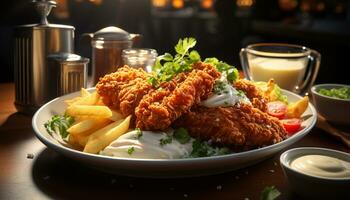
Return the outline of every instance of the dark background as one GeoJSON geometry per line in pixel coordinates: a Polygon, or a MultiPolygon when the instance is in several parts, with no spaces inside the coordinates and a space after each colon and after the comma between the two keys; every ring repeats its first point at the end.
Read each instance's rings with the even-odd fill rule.
{"type": "MultiPolygon", "coordinates": [[[[144,36],[140,46],[157,49],[158,53],[172,52],[173,47],[179,38],[191,36],[197,39],[197,48],[203,57],[214,56],[240,68],[238,53],[242,47],[252,43],[263,42],[278,42],[298,44],[306,46],[319,51],[322,55],[321,67],[316,83],[330,82],[350,84],[350,79],[348,74],[350,51],[350,1],[346,0],[199,0],[57,0],[58,7],[54,9],[48,19],[52,23],[67,24],[72,25],[76,28],[75,35],[75,53],[87,57],[91,57],[90,43],[82,35],[83,33],[94,32],[107,26],[117,26],[126,30],[131,33],[140,33],[144,36]]],[[[34,23],[39,23],[39,18],[29,0],[2,1],[0,17],[0,82],[13,82],[13,69],[11,56],[12,46],[12,30],[15,25],[34,23]]]]}

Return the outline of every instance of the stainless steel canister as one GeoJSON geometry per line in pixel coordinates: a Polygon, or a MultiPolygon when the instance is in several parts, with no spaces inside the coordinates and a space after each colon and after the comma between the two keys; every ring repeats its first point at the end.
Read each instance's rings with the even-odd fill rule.
{"type": "Polygon", "coordinates": [[[50,82],[47,61],[48,54],[63,52],[72,53],[74,50],[74,27],[65,25],[49,24],[46,18],[50,11],[55,5],[55,1],[36,1],[36,6],[38,11],[41,15],[42,19],[40,24],[32,24],[15,27],[14,34],[14,62],[16,101],[15,99],[15,104],[18,111],[31,114],[35,112],[38,108],[49,100],[50,100],[50,88],[48,84],[50,82]]]}
{"type": "Polygon", "coordinates": [[[88,69],[87,65],[90,59],[79,56],[79,55],[68,53],[58,53],[56,54],[52,54],[48,56],[48,77],[50,80],[48,84],[49,90],[49,94],[47,97],[50,99],[80,90],[82,88],[87,88],[87,75],[88,69]]]}

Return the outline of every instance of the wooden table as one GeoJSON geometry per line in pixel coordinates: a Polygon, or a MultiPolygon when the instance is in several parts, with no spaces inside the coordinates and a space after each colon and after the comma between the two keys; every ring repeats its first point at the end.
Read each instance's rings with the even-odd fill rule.
{"type": "MultiPolygon", "coordinates": [[[[31,126],[31,116],[27,116],[17,113],[13,105],[14,97],[14,84],[0,84],[0,199],[88,199],[92,198],[99,199],[109,198],[118,199],[148,199],[148,197],[155,199],[248,199],[259,199],[260,193],[265,186],[276,186],[282,194],[279,199],[301,199],[291,192],[279,164],[279,154],[254,166],[228,173],[214,176],[182,179],[150,179],[123,177],[100,172],[89,168],[65,157],[44,146],[35,136],[31,126]],[[34,154],[34,159],[29,155],[34,154]]],[[[290,148],[308,146],[325,147],[350,152],[345,146],[321,130],[314,128],[309,134],[290,148]]]]}

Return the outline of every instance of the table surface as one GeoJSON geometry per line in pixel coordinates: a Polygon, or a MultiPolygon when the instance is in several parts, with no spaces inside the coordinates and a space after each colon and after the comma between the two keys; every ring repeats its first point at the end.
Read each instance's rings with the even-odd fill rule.
{"type": "MultiPolygon", "coordinates": [[[[0,84],[0,199],[62,199],[119,198],[133,199],[149,197],[156,199],[184,199],[259,199],[260,194],[264,187],[273,185],[282,193],[279,199],[302,199],[291,191],[282,172],[279,162],[280,153],[258,164],[239,170],[224,174],[204,177],[175,179],[155,179],[135,178],[118,176],[101,172],[91,169],[57,153],[43,145],[35,136],[31,126],[31,116],[27,116],[17,113],[13,104],[14,100],[14,86],[11,82],[7,84],[0,84]],[[35,158],[30,158],[29,154],[33,154],[35,158]]],[[[314,128],[307,136],[288,148],[311,146],[330,148],[346,152],[350,152],[344,145],[318,128],[314,128]]]]}

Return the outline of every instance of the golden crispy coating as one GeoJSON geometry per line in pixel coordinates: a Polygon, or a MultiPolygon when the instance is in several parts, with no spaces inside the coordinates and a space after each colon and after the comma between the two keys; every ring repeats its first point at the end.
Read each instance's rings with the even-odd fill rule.
{"type": "Polygon", "coordinates": [[[136,119],[136,127],[146,130],[162,130],[168,128],[171,124],[174,121],[183,114],[189,111],[192,106],[200,103],[200,101],[207,98],[212,91],[215,80],[221,75],[213,66],[209,65],[201,66],[200,62],[195,69],[188,73],[181,73],[171,81],[165,84],[159,89],[151,92],[143,97],[135,111],[136,119]]]}
{"type": "Polygon", "coordinates": [[[205,140],[211,140],[216,143],[228,145],[234,148],[245,149],[250,149],[276,143],[282,141],[286,136],[286,132],[283,126],[278,119],[272,117],[258,109],[254,108],[248,104],[239,104],[233,107],[222,107],[214,108],[198,107],[185,114],[173,124],[177,127],[183,127],[187,129],[191,136],[201,138],[205,140]]]}
{"type": "Polygon", "coordinates": [[[109,74],[102,77],[96,86],[97,92],[102,98],[104,103],[111,108],[119,110],[124,116],[133,115],[135,108],[139,103],[143,96],[154,89],[151,84],[147,82],[147,78],[151,75],[141,69],[136,69],[125,66],[120,68],[114,73],[109,74]]]}
{"type": "Polygon", "coordinates": [[[253,84],[253,82],[243,79],[239,79],[234,83],[234,87],[238,90],[242,90],[250,100],[255,108],[257,108],[264,112],[268,111],[267,110],[267,104],[269,101],[269,100],[268,96],[265,95],[263,91],[262,91],[257,87],[253,84]]]}

